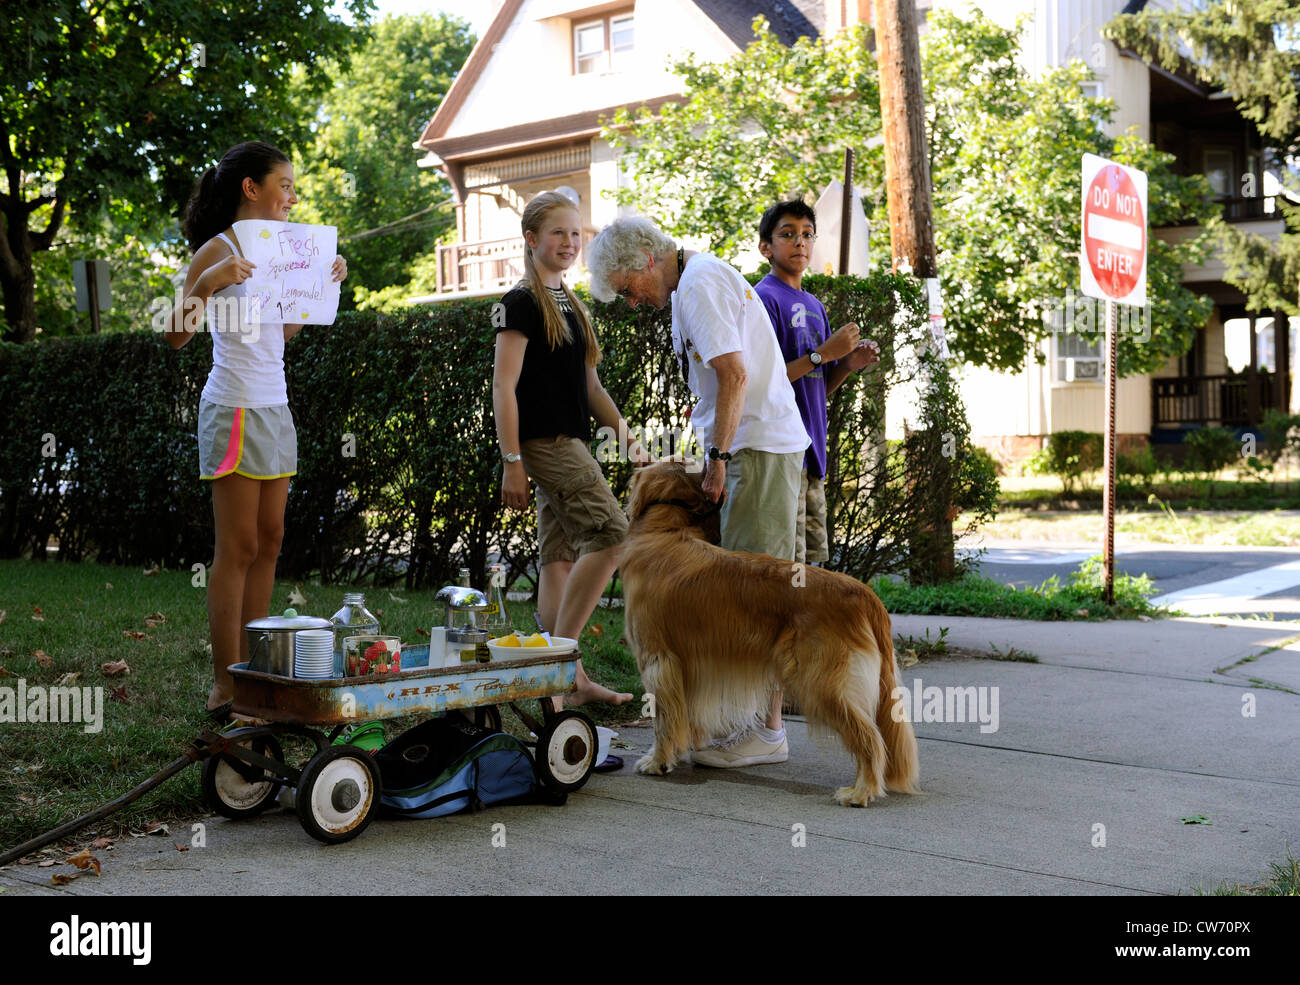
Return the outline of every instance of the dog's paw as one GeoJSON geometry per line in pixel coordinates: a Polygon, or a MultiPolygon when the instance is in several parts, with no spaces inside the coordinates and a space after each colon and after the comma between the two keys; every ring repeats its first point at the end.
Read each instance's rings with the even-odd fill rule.
{"type": "Polygon", "coordinates": [[[641,758],[636,764],[635,768],[638,773],[649,775],[665,775],[671,771],[672,766],[658,761],[653,753],[651,753],[641,758]]]}
{"type": "Polygon", "coordinates": [[[860,790],[855,786],[846,786],[837,789],[834,795],[835,799],[841,806],[858,807],[866,807],[874,797],[882,796],[880,793],[873,794],[866,790],[860,790]]]}

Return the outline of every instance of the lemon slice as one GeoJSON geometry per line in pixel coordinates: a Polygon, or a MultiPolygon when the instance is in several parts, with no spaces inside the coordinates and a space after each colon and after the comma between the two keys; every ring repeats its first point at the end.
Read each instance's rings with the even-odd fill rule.
{"type": "Polygon", "coordinates": [[[522,645],[515,632],[494,641],[498,646],[509,647],[519,647],[522,645]]]}
{"type": "Polygon", "coordinates": [[[550,643],[540,634],[533,634],[524,641],[522,645],[525,647],[548,647],[550,643]]]}

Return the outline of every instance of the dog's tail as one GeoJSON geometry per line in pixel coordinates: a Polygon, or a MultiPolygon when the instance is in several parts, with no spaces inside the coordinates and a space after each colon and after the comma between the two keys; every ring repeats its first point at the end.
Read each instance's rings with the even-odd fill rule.
{"type": "Polygon", "coordinates": [[[894,694],[898,685],[890,619],[884,605],[872,594],[868,611],[868,619],[881,652],[880,671],[880,700],[877,705],[876,722],[888,751],[885,779],[887,787],[894,792],[913,794],[920,792],[916,784],[919,773],[919,759],[917,742],[912,725],[894,694]]]}

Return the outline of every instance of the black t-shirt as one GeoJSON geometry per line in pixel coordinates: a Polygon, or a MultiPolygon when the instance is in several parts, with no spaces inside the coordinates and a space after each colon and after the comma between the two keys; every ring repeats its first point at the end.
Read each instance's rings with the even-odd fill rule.
{"type": "Polygon", "coordinates": [[[505,322],[497,331],[511,330],[521,332],[528,339],[517,387],[519,441],[563,435],[591,441],[590,414],[587,389],[586,342],[578,316],[564,304],[560,305],[569,325],[572,339],[553,351],[549,345],[540,308],[530,292],[523,288],[515,288],[504,296],[505,322]]]}

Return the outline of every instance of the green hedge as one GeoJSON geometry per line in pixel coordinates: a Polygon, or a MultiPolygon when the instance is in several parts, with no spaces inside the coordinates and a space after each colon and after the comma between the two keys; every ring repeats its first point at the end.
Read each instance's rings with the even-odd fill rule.
{"type": "MultiPolygon", "coordinates": [[[[518,576],[536,559],[534,515],[505,512],[500,505],[500,465],[490,402],[494,333],[491,299],[434,305],[396,316],[367,312],[344,312],[331,328],[308,327],[286,346],[286,379],[299,437],[299,471],[291,484],[280,576],[425,586],[449,582],[463,566],[482,584],[489,556],[501,552],[518,576]]],[[[211,358],[210,338],[200,335],[177,354],[153,333],[127,333],[0,346],[0,406],[9,425],[0,441],[0,555],[44,557],[46,544],[57,540],[60,558],[187,568],[212,556],[211,502],[207,485],[199,480],[194,417],[211,358]]],[[[882,272],[868,279],[808,276],[804,286],[822,299],[835,326],[852,319],[882,345],[881,367],[856,375],[835,394],[831,409],[831,469],[827,485],[832,527],[832,565],[865,578],[912,562],[934,520],[932,490],[940,475],[975,522],[987,516],[996,485],[973,458],[963,412],[942,366],[931,367],[937,382],[917,421],[905,456],[881,454],[886,392],[916,382],[927,363],[912,350],[925,328],[923,295],[914,279],[882,272]]],[[[619,303],[593,306],[603,351],[600,379],[631,424],[684,425],[692,401],[669,346],[669,312],[633,311],[619,303]]],[[[624,499],[632,470],[625,462],[604,466],[615,494],[624,499]]]]}

